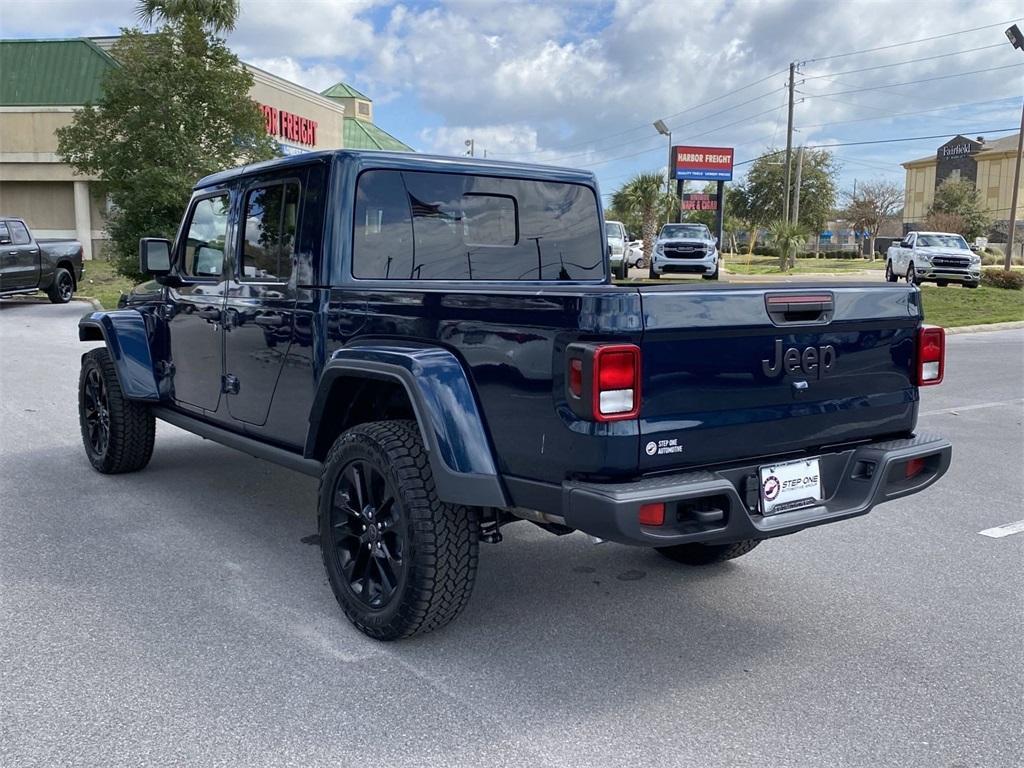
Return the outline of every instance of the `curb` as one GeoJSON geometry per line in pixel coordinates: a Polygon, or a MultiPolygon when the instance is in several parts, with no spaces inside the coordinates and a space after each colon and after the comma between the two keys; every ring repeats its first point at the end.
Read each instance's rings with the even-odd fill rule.
{"type": "Polygon", "coordinates": [[[986,324],[961,326],[944,329],[947,335],[954,335],[981,332],[988,332],[1004,330],[1024,328],[1024,321],[1011,321],[1007,322],[986,324]]]}
{"type": "Polygon", "coordinates": [[[72,300],[84,303],[88,303],[92,306],[94,310],[99,311],[103,311],[104,309],[103,305],[97,299],[89,297],[75,296],[72,300]]]}

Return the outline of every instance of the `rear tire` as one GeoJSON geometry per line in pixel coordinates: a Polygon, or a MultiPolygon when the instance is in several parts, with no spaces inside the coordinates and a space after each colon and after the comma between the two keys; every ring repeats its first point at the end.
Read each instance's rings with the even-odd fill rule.
{"type": "Polygon", "coordinates": [[[634,266],[637,268],[642,269],[647,267],[646,259],[642,256],[637,259],[637,260],[634,266]]]}
{"type": "Polygon", "coordinates": [[[155,421],[150,409],[144,404],[124,398],[109,351],[100,347],[83,355],[79,386],[79,408],[81,433],[87,456],[93,468],[104,474],[117,474],[137,471],[145,467],[151,459],[155,438],[155,421]]]}
{"type": "Polygon", "coordinates": [[[377,640],[394,640],[428,632],[446,625],[460,614],[471,596],[477,570],[479,526],[474,509],[441,502],[437,496],[428,456],[415,422],[389,421],[360,424],[341,435],[328,453],[320,482],[318,523],[323,561],[333,593],[350,622],[363,633],[377,640]]]}
{"type": "Polygon", "coordinates": [[[886,264],[885,273],[885,278],[887,282],[894,283],[898,281],[898,277],[895,273],[892,268],[892,263],[890,259],[886,264]]]}
{"type": "Polygon", "coordinates": [[[693,543],[657,548],[658,553],[678,563],[693,566],[709,565],[737,558],[750,552],[760,544],[760,540],[750,539],[723,545],[693,543]]]}
{"type": "Polygon", "coordinates": [[[55,272],[53,282],[46,292],[51,303],[58,304],[64,304],[69,302],[73,298],[74,288],[74,278],[66,268],[58,267],[55,272]]]}

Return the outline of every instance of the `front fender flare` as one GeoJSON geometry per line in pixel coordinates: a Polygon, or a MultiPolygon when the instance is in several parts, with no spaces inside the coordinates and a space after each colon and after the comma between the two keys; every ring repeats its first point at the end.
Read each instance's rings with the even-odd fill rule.
{"type": "Polygon", "coordinates": [[[86,314],[79,322],[79,341],[104,341],[114,363],[119,383],[125,397],[135,400],[156,401],[161,400],[155,375],[148,331],[144,317],[134,308],[110,311],[97,311],[86,314]]]}
{"type": "Polygon", "coordinates": [[[396,381],[403,386],[412,405],[429,458],[438,495],[444,502],[474,506],[507,507],[509,502],[498,474],[476,399],[462,364],[451,352],[437,347],[382,344],[347,347],[337,350],[325,366],[311,412],[305,455],[312,456],[321,424],[320,420],[335,380],[340,377],[369,378],[396,381]]]}

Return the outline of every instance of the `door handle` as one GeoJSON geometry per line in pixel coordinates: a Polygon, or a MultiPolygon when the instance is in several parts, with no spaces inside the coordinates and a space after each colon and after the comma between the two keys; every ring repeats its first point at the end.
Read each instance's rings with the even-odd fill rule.
{"type": "Polygon", "coordinates": [[[219,309],[214,307],[205,307],[197,311],[198,316],[204,319],[212,320],[216,321],[220,319],[221,313],[219,309]]]}
{"type": "Polygon", "coordinates": [[[279,315],[258,315],[252,322],[264,327],[281,327],[284,323],[283,317],[279,315]]]}

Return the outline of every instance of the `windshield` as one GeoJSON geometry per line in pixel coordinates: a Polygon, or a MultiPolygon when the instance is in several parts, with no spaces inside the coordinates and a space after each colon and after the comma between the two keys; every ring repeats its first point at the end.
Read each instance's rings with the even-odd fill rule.
{"type": "Polygon", "coordinates": [[[708,229],[702,225],[666,225],[662,230],[661,237],[664,239],[681,238],[710,239],[710,233],[708,229]]]}
{"type": "Polygon", "coordinates": [[[611,223],[605,223],[606,238],[623,239],[623,235],[622,230],[619,224],[611,223]]]}
{"type": "Polygon", "coordinates": [[[958,235],[933,234],[927,235],[919,235],[917,242],[918,246],[931,247],[943,247],[964,250],[969,250],[968,246],[963,237],[958,235]]]}

